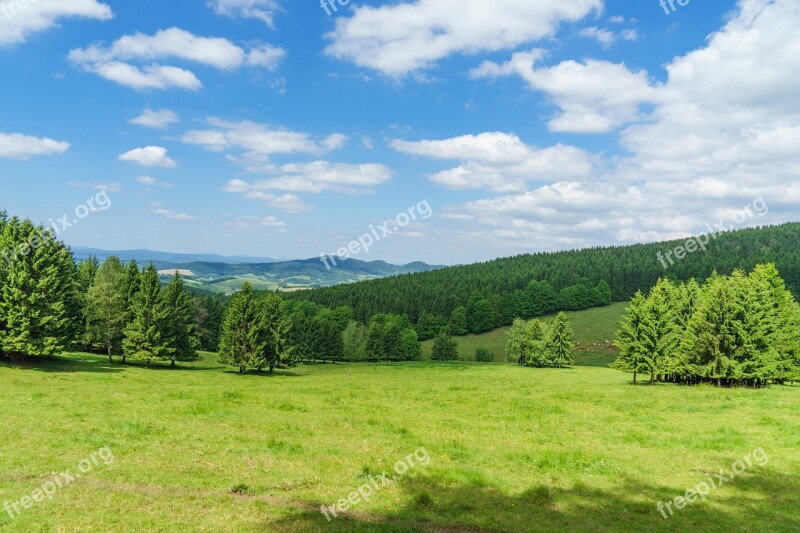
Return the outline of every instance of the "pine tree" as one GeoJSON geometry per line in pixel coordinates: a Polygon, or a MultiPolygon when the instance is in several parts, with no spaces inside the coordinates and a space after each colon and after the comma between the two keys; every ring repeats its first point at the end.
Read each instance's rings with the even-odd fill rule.
{"type": "Polygon", "coordinates": [[[620,352],[618,357],[611,367],[622,371],[633,374],[633,383],[637,384],[637,374],[648,372],[649,368],[647,361],[649,354],[648,344],[645,332],[647,327],[646,304],[646,297],[639,291],[634,296],[626,310],[620,329],[617,333],[617,339],[615,343],[620,352]]]}
{"type": "MultiPolygon", "coordinates": [[[[263,366],[268,366],[271,374],[277,368],[284,368],[293,365],[292,350],[289,344],[289,332],[291,325],[283,311],[281,298],[275,294],[268,294],[266,299],[260,302],[264,318],[265,336],[265,348],[260,357],[251,362],[251,366],[256,367],[259,372],[263,366]]],[[[338,322],[333,318],[327,322],[335,334],[333,338],[334,346],[330,347],[332,357],[342,359],[343,344],[338,322]]]]}
{"type": "Polygon", "coordinates": [[[239,373],[244,373],[249,365],[254,361],[258,362],[262,359],[265,352],[267,343],[265,318],[263,308],[255,299],[252,287],[249,283],[245,282],[239,292],[234,295],[225,316],[220,343],[219,359],[220,363],[239,368],[239,373]]]}
{"type": "Polygon", "coordinates": [[[2,216],[2,260],[6,263],[3,268],[3,283],[0,287],[0,315],[3,326],[0,330],[0,345],[5,353],[12,356],[42,356],[51,357],[60,353],[71,342],[67,311],[71,285],[74,280],[74,261],[69,249],[55,239],[50,231],[29,222],[13,218],[7,220],[2,216]]]}
{"type": "Polygon", "coordinates": [[[366,326],[355,320],[351,320],[343,333],[344,357],[351,360],[361,360],[366,359],[366,352],[365,348],[366,342],[367,330],[366,326]]]}
{"type": "Polygon", "coordinates": [[[170,318],[170,310],[162,296],[159,278],[155,267],[151,262],[142,273],[140,277],[138,290],[133,298],[130,311],[133,319],[124,330],[123,348],[125,356],[146,361],[149,367],[152,360],[170,360],[174,353],[173,342],[169,326],[170,318]]]}
{"type": "Polygon", "coordinates": [[[650,376],[650,381],[653,385],[659,375],[673,372],[677,368],[680,354],[680,339],[677,329],[676,305],[678,304],[678,294],[675,287],[669,280],[662,278],[655,285],[646,301],[645,308],[646,318],[644,330],[648,354],[645,358],[650,376]]]}
{"type": "Polygon", "coordinates": [[[573,331],[566,314],[561,311],[556,317],[550,326],[546,346],[549,364],[556,366],[560,368],[574,363],[573,331]]]}
{"type": "Polygon", "coordinates": [[[110,256],[98,269],[88,290],[86,298],[86,341],[90,344],[96,344],[105,347],[109,358],[112,363],[112,353],[121,348],[124,327],[127,321],[126,313],[125,272],[123,265],[117,257],[110,256]]]}
{"type": "Polygon", "coordinates": [[[195,307],[190,295],[180,275],[176,272],[171,281],[162,292],[162,297],[169,312],[166,327],[170,341],[171,355],[171,366],[175,366],[176,361],[185,362],[195,361],[199,359],[197,351],[199,343],[196,320],[195,307]]]}
{"type": "MultiPolygon", "coordinates": [[[[134,299],[139,290],[141,274],[137,263],[135,259],[131,259],[126,266],[125,295],[126,323],[131,323],[134,318],[133,305],[134,299]]],[[[122,364],[126,364],[127,355],[123,349],[122,364]]]]}

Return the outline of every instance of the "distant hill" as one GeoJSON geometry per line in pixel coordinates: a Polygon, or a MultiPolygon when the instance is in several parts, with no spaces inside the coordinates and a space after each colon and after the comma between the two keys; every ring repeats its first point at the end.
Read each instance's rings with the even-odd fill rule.
{"type": "Polygon", "coordinates": [[[269,258],[227,257],[210,254],[178,254],[145,250],[137,250],[117,252],[86,248],[73,248],[77,260],[95,256],[101,261],[113,254],[124,261],[136,260],[142,266],[152,261],[163,277],[172,276],[176,270],[187,279],[187,283],[195,289],[224,294],[233,294],[246,280],[258,290],[272,290],[291,291],[332,286],[404,274],[432,271],[443,267],[416,262],[405,265],[395,265],[382,261],[367,262],[354,259],[337,260],[337,266],[329,270],[319,258],[285,261],[269,258]]]}
{"type": "Polygon", "coordinates": [[[547,281],[556,291],[578,284],[594,284],[604,280],[611,286],[613,302],[628,301],[637,290],[647,291],[661,277],[669,277],[675,280],[705,279],[715,271],[727,275],[736,268],[750,270],[759,263],[775,263],[788,287],[796,296],[800,296],[800,223],[789,223],[785,225],[748,229],[718,234],[715,239],[708,235],[699,240],[685,239],[666,242],[522,255],[469,265],[452,267],[426,272],[304,292],[290,297],[309,300],[328,307],[347,305],[355,309],[356,318],[363,321],[378,313],[406,314],[415,323],[424,311],[446,320],[457,306],[467,306],[473,293],[491,301],[496,316],[513,317],[519,291],[526,289],[532,280],[547,281]],[[686,246],[688,241],[695,241],[691,247],[686,246]]]}

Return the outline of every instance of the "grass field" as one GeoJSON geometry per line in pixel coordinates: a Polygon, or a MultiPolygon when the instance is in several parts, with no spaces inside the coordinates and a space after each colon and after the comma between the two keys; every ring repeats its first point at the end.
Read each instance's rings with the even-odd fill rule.
{"type": "Polygon", "coordinates": [[[303,366],[277,375],[241,375],[218,366],[210,353],[205,361],[178,369],[110,365],[105,358],[74,353],[47,363],[25,364],[0,363],[0,397],[5,413],[0,441],[0,504],[18,501],[51,479],[51,472],[75,471],[82,460],[106,445],[115,454],[111,464],[100,463],[82,477],[13,519],[0,508],[0,529],[12,531],[383,531],[387,532],[662,531],[800,531],[800,387],[719,390],[709,387],[631,386],[627,376],[606,368],[532,369],[508,365],[458,363],[348,364],[303,366]],[[430,460],[328,524],[318,507],[332,504],[423,446],[430,460]],[[755,466],[667,520],[656,510],[657,501],[669,501],[762,446],[769,458],[765,467],[755,466]]]}
{"type": "MultiPolygon", "coordinates": [[[[576,364],[582,366],[606,366],[616,358],[618,351],[607,343],[614,341],[623,314],[627,304],[623,303],[616,303],[608,306],[581,311],[567,312],[575,333],[575,340],[581,344],[575,354],[576,364]]],[[[495,361],[505,362],[506,335],[510,327],[504,327],[479,335],[470,335],[454,338],[458,342],[460,359],[466,361],[474,361],[476,349],[485,348],[495,355],[495,361]]],[[[433,340],[422,342],[423,359],[430,359],[433,340]]],[[[553,317],[545,317],[544,320],[549,320],[553,317]]]]}

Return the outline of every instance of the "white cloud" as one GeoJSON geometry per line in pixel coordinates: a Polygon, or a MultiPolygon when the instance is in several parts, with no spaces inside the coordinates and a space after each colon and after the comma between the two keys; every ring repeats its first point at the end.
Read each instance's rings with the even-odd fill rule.
{"type": "Polygon", "coordinates": [[[180,213],[167,209],[159,208],[151,211],[152,214],[173,220],[180,221],[198,221],[199,219],[192,215],[184,213],[180,213]]]}
{"type": "Polygon", "coordinates": [[[602,45],[606,48],[610,46],[616,41],[620,39],[627,41],[636,41],[638,38],[638,31],[631,29],[627,29],[616,33],[611,30],[594,26],[592,27],[584,28],[580,33],[581,36],[597,40],[602,45]]]}
{"type": "Polygon", "coordinates": [[[150,176],[141,176],[136,178],[136,182],[144,185],[152,187],[167,188],[173,188],[175,184],[168,182],[162,181],[150,176]]]}
{"type": "Polygon", "coordinates": [[[92,0],[29,0],[23,8],[23,2],[4,0],[0,5],[0,47],[17,43],[25,42],[30,35],[43,31],[57,25],[61,19],[78,17],[99,20],[108,20],[112,18],[112,10],[107,4],[92,0]]]}
{"type": "Polygon", "coordinates": [[[143,111],[142,114],[130,120],[130,123],[150,128],[159,129],[164,129],[181,121],[180,120],[179,116],[173,111],[167,109],[153,110],[148,108],[143,111]]]}
{"type": "Polygon", "coordinates": [[[280,10],[280,6],[276,0],[212,0],[207,3],[218,15],[227,16],[233,18],[253,18],[261,20],[270,27],[274,29],[274,15],[280,10]]]}
{"type": "Polygon", "coordinates": [[[224,225],[235,228],[240,229],[267,228],[277,228],[276,232],[285,232],[286,223],[273,216],[242,216],[230,221],[226,221],[224,225]]]}
{"type": "Polygon", "coordinates": [[[243,166],[250,172],[270,172],[275,170],[268,157],[278,154],[319,154],[335,150],[343,146],[349,137],[342,134],[333,134],[319,141],[314,140],[309,134],[292,131],[250,121],[231,122],[212,117],[207,120],[214,129],[188,131],[181,139],[183,143],[202,146],[209,151],[222,152],[233,150],[243,151],[242,155],[232,155],[227,158],[243,166]]]}
{"type": "Polygon", "coordinates": [[[528,52],[515,53],[508,62],[501,64],[486,61],[471,72],[472,78],[494,78],[511,75],[518,75],[526,81],[531,89],[545,92],[561,110],[549,123],[551,131],[587,133],[604,133],[641,118],[641,106],[658,100],[657,86],[651,82],[646,71],[631,72],[624,65],[590,59],[584,63],[568,60],[552,67],[535,68],[534,64],[544,58],[545,52],[539,48],[528,52]]]}
{"type": "MultiPolygon", "coordinates": [[[[470,202],[447,209],[444,215],[469,227],[464,238],[474,240],[480,231],[483,239],[528,250],[534,241],[537,248],[555,249],[680,238],[708,231],[722,221],[729,229],[797,220],[796,207],[800,198],[800,101],[796,96],[800,90],[800,36],[800,4],[787,0],[742,0],[723,28],[709,36],[702,47],[668,62],[666,81],[662,84],[631,83],[634,95],[640,91],[653,107],[651,111],[626,114],[632,123],[618,135],[626,154],[597,169],[591,179],[562,179],[520,193],[470,202]],[[770,207],[767,215],[746,217],[742,225],[733,222],[733,214],[741,212],[759,198],[770,207]]],[[[637,74],[614,69],[596,70],[608,73],[603,82],[613,87],[637,74]]],[[[596,78],[587,75],[574,78],[577,86],[586,85],[596,78]]],[[[608,109],[606,99],[588,105],[608,109]]],[[[592,71],[591,60],[578,68],[592,71]]]]}
{"type": "Polygon", "coordinates": [[[164,89],[172,87],[194,90],[201,88],[202,84],[192,71],[173,66],[163,66],[157,62],[168,60],[181,60],[223,70],[232,70],[246,65],[274,70],[283,54],[282,49],[268,45],[259,45],[248,52],[224,38],[196,36],[187,31],[174,27],[149,35],[138,33],[121,37],[108,46],[95,44],[83,49],[74,49],[69,54],[69,59],[85,69],[109,80],[138,90],[151,89],[164,89]],[[146,63],[138,67],[133,62],[146,63]]]}
{"type": "Polygon", "coordinates": [[[32,156],[62,154],[66,152],[70,147],[69,142],[59,141],[48,138],[43,138],[30,136],[17,133],[4,133],[0,132],[0,158],[26,160],[30,159],[32,156]]]}
{"type": "Polygon", "coordinates": [[[426,140],[414,142],[395,140],[390,143],[394,149],[407,154],[445,160],[457,160],[462,162],[460,166],[433,174],[429,178],[434,182],[455,189],[481,188],[497,192],[521,191],[526,189],[526,182],[534,180],[551,180],[567,177],[578,178],[587,177],[593,168],[589,154],[572,146],[562,145],[541,149],[526,145],[516,135],[499,132],[488,132],[477,135],[469,135],[443,140],[426,140]]]}
{"type": "Polygon", "coordinates": [[[360,66],[374,69],[391,76],[401,76],[417,70],[431,67],[438,61],[454,54],[475,54],[480,52],[505,50],[553,36],[562,22],[574,22],[582,19],[594,11],[602,11],[603,0],[539,0],[535,1],[503,0],[417,0],[411,3],[399,3],[378,7],[365,6],[355,7],[352,17],[340,15],[336,22],[335,30],[325,37],[331,43],[325,48],[326,55],[351,61],[360,66]]]}
{"type": "Polygon", "coordinates": [[[90,183],[82,182],[69,182],[68,185],[73,188],[86,188],[94,190],[103,191],[114,193],[122,192],[123,186],[119,183],[114,182],[110,183],[102,182],[94,182],[90,183]]]}
{"type": "Polygon", "coordinates": [[[223,187],[223,191],[231,193],[242,193],[245,198],[251,200],[258,200],[273,208],[279,209],[287,213],[298,214],[307,212],[311,210],[312,206],[304,202],[296,194],[277,194],[269,192],[260,187],[242,180],[235,179],[230,181],[223,187]]]}
{"type": "Polygon", "coordinates": [[[131,162],[141,166],[148,167],[174,168],[178,166],[175,161],[167,157],[167,149],[163,147],[153,146],[141,147],[122,154],[118,158],[120,161],[131,162]]]}

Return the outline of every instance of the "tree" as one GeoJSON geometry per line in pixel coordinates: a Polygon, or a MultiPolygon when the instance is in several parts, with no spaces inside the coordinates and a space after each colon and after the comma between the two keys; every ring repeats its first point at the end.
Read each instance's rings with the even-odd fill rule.
{"type": "Polygon", "coordinates": [[[240,373],[244,373],[249,365],[254,361],[259,362],[263,359],[267,344],[265,319],[263,307],[256,301],[252,287],[249,283],[245,282],[241,290],[233,296],[224,319],[220,343],[219,362],[231,366],[238,367],[240,373]]]}
{"type": "Polygon", "coordinates": [[[167,336],[170,340],[171,356],[171,366],[175,366],[176,361],[185,362],[195,361],[199,359],[197,349],[200,343],[198,338],[195,307],[190,295],[180,275],[176,271],[171,281],[163,291],[164,302],[169,312],[165,326],[168,331],[167,336]]]}
{"type": "Polygon", "coordinates": [[[523,354],[525,362],[528,366],[543,367],[549,363],[548,353],[546,345],[547,331],[544,324],[537,319],[533,319],[526,324],[525,330],[525,340],[523,348],[523,354]]]}
{"type": "Polygon", "coordinates": [[[386,359],[390,361],[395,361],[403,359],[403,349],[402,338],[403,334],[400,326],[396,321],[392,320],[386,326],[384,330],[383,341],[383,354],[386,359]]]}
{"type": "Polygon", "coordinates": [[[162,296],[159,278],[155,267],[151,262],[140,276],[138,290],[133,298],[130,311],[133,319],[124,330],[123,348],[125,356],[140,360],[144,360],[149,367],[152,360],[167,360],[172,358],[175,350],[172,346],[173,342],[169,328],[170,312],[168,305],[162,296]]]}
{"type": "Polygon", "coordinates": [[[546,345],[549,364],[556,366],[560,368],[566,365],[570,365],[574,363],[573,355],[574,351],[573,344],[573,332],[566,314],[562,312],[556,316],[550,327],[546,345]]]}
{"type": "Polygon", "coordinates": [[[435,338],[433,343],[431,359],[441,361],[449,361],[458,359],[458,346],[455,340],[454,341],[447,331],[444,328],[435,338]]]}
{"type": "Polygon", "coordinates": [[[451,313],[448,325],[451,335],[458,336],[465,335],[469,333],[467,317],[467,309],[463,306],[458,306],[451,313]]]}
{"type": "Polygon", "coordinates": [[[18,356],[51,357],[60,353],[71,342],[69,320],[76,318],[68,315],[68,303],[74,270],[73,258],[68,248],[54,238],[51,232],[26,220],[21,221],[15,217],[9,220],[1,213],[0,224],[2,231],[0,246],[3,284],[0,288],[0,315],[2,323],[0,330],[0,348],[7,355],[18,356]]]}
{"type": "Polygon", "coordinates": [[[200,349],[205,351],[212,352],[218,351],[219,342],[225,307],[222,299],[216,295],[207,295],[205,296],[194,296],[194,303],[198,337],[200,344],[200,349]]]}
{"type": "Polygon", "coordinates": [[[343,337],[344,357],[353,360],[362,360],[366,359],[366,347],[367,328],[361,323],[351,319],[342,335],[343,337]]]}
{"type": "MultiPolygon", "coordinates": [[[[133,321],[134,317],[133,305],[134,299],[139,290],[141,274],[137,263],[135,259],[131,259],[126,266],[125,295],[125,304],[126,310],[125,314],[126,318],[126,323],[130,323],[133,321]]],[[[127,357],[123,349],[122,363],[125,364],[127,357]]]]}
{"type": "Polygon", "coordinates": [[[121,350],[123,334],[127,321],[126,310],[126,276],[124,267],[118,258],[110,255],[103,263],[94,275],[86,297],[86,339],[89,344],[98,344],[104,346],[110,362],[113,362],[112,354],[121,350]]]}
{"type": "Polygon", "coordinates": [[[617,334],[616,346],[619,350],[619,356],[610,367],[633,374],[633,383],[637,384],[637,374],[648,372],[649,368],[647,361],[649,355],[648,344],[645,331],[647,327],[646,304],[646,298],[641,292],[637,292],[626,309],[621,326],[617,334]]]}
{"type": "Polygon", "coordinates": [[[506,355],[507,361],[513,361],[520,365],[524,365],[526,360],[526,345],[528,334],[527,323],[522,319],[518,317],[513,323],[507,334],[506,347],[506,355]]]}
{"type": "MultiPolygon", "coordinates": [[[[292,354],[293,350],[289,343],[289,333],[291,325],[283,310],[281,297],[271,292],[261,303],[263,311],[266,343],[263,354],[263,358],[252,364],[260,371],[262,363],[268,367],[271,375],[275,368],[283,368],[291,366],[295,363],[292,354]]],[[[339,330],[339,324],[335,319],[328,322],[335,331],[336,353],[331,355],[341,357],[341,334],[339,330]]]]}
{"type": "Polygon", "coordinates": [[[475,360],[478,362],[494,362],[495,358],[492,352],[485,348],[477,348],[475,356],[475,360]]]}
{"type": "Polygon", "coordinates": [[[647,361],[651,384],[655,384],[657,375],[674,372],[680,365],[680,339],[677,329],[677,307],[680,296],[675,287],[668,279],[662,278],[655,285],[647,299],[645,306],[645,312],[647,316],[645,331],[646,347],[649,353],[645,360],[647,361]]]}
{"type": "Polygon", "coordinates": [[[315,357],[324,361],[330,361],[334,362],[339,361],[344,357],[344,344],[342,334],[336,321],[332,320],[330,310],[317,315],[314,320],[314,328],[315,340],[314,345],[315,357]]]}
{"type": "Polygon", "coordinates": [[[440,316],[432,314],[424,311],[420,316],[415,329],[420,340],[425,340],[433,338],[441,329],[447,325],[445,319],[440,316]]]}
{"type": "Polygon", "coordinates": [[[416,331],[413,329],[406,329],[402,332],[401,345],[401,355],[402,359],[407,361],[418,360],[421,358],[421,346],[416,331]]]}
{"type": "Polygon", "coordinates": [[[495,323],[494,308],[491,301],[485,298],[473,298],[467,308],[468,325],[471,332],[478,334],[489,331],[494,328],[495,323]]]}

